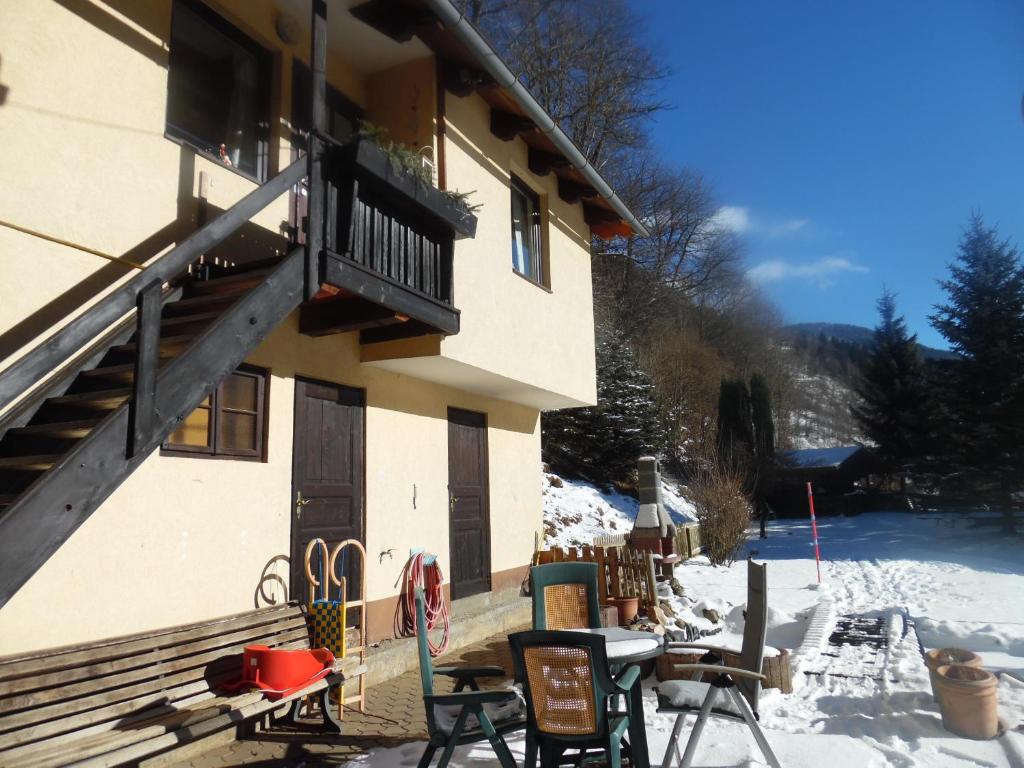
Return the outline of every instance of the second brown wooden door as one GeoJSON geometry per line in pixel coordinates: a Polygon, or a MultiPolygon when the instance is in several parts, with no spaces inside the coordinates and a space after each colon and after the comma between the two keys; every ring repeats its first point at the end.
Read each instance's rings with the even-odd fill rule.
{"type": "Polygon", "coordinates": [[[452,600],[491,590],[487,433],[486,415],[454,408],[449,408],[449,520],[451,561],[450,568],[452,600]]]}

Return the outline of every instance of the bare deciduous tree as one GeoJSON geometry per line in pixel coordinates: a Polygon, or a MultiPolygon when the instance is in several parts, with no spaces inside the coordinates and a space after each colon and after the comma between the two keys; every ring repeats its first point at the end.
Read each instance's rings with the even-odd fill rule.
{"type": "Polygon", "coordinates": [[[667,73],[647,44],[637,38],[637,10],[621,0],[466,0],[461,4],[466,15],[491,39],[514,73],[599,170],[624,148],[640,148],[646,141],[645,123],[648,117],[667,106],[656,95],[659,82],[667,73]]]}

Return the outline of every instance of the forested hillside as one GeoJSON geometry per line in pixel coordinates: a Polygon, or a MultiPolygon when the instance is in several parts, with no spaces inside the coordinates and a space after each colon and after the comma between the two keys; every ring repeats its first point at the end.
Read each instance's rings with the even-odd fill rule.
{"type": "Polygon", "coordinates": [[[920,346],[894,311],[894,296],[882,296],[880,326],[874,330],[825,322],[784,328],[777,311],[748,277],[742,231],[701,170],[677,165],[650,146],[651,119],[667,107],[659,92],[664,56],[636,33],[631,5],[624,0],[462,0],[467,16],[495,42],[519,78],[578,145],[592,166],[600,168],[648,232],[592,242],[598,397],[596,407],[547,413],[542,417],[543,455],[554,472],[587,480],[604,489],[630,486],[637,457],[657,453],[692,490],[726,509],[739,496],[757,507],[760,481],[771,470],[775,448],[826,446],[863,442],[873,444],[895,473],[926,464],[928,471],[1008,500],[1022,477],[1024,432],[1024,279],[1016,249],[976,216],[971,219],[948,281],[939,282],[950,298],[928,319],[950,344],[951,353],[920,346]]]}
{"type": "Polygon", "coordinates": [[[599,403],[595,408],[548,413],[543,418],[544,457],[554,470],[605,485],[628,478],[639,454],[659,453],[685,475],[688,466],[714,458],[719,450],[717,430],[722,382],[747,382],[759,375],[765,383],[774,419],[773,444],[788,448],[795,437],[808,440],[808,422],[837,425],[812,429],[816,442],[849,432],[838,425],[838,400],[846,400],[845,389],[824,402],[811,369],[783,338],[778,312],[746,277],[743,241],[715,194],[713,184],[696,169],[674,165],[652,150],[647,137],[652,116],[670,106],[659,99],[660,56],[634,34],[629,5],[621,0],[526,0],[512,4],[491,0],[465,0],[466,13],[501,49],[513,70],[581,148],[593,166],[607,170],[618,192],[649,230],[648,235],[594,242],[593,266],[599,403]]]}
{"type": "MultiPolygon", "coordinates": [[[[802,337],[818,337],[822,336],[842,342],[847,342],[866,347],[870,347],[874,340],[874,331],[869,328],[857,325],[821,322],[813,323],[799,323],[787,325],[782,329],[783,338],[796,340],[802,337]]],[[[955,358],[955,353],[948,350],[939,349],[916,343],[916,348],[923,359],[949,360],[955,358]]]]}

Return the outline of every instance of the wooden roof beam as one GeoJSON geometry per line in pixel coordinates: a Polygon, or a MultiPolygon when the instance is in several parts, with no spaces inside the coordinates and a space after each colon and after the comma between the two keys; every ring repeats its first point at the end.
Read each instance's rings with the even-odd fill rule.
{"type": "Polygon", "coordinates": [[[510,141],[520,135],[536,130],[536,126],[530,118],[497,109],[491,108],[491,131],[495,136],[504,141],[510,141]]]}
{"type": "Polygon", "coordinates": [[[458,62],[442,59],[439,63],[442,81],[444,88],[455,96],[462,97],[469,96],[478,88],[491,86],[495,84],[492,78],[482,71],[458,62]]]}
{"type": "Polygon", "coordinates": [[[589,225],[612,223],[620,220],[620,217],[614,212],[596,206],[584,204],[584,220],[589,225]]]}
{"type": "Polygon", "coordinates": [[[559,177],[558,180],[558,193],[560,198],[571,204],[578,202],[582,199],[587,198],[593,198],[598,196],[597,190],[590,186],[559,177]]]}
{"type": "Polygon", "coordinates": [[[528,165],[531,172],[539,176],[547,176],[552,170],[571,167],[570,161],[562,155],[543,151],[530,146],[528,149],[528,165]]]}
{"type": "Polygon", "coordinates": [[[436,17],[426,9],[417,10],[406,6],[397,7],[391,0],[370,0],[349,10],[351,14],[364,23],[393,40],[400,43],[408,42],[416,33],[418,29],[436,22],[436,17]]]}
{"type": "Polygon", "coordinates": [[[632,228],[616,213],[600,207],[584,203],[583,207],[585,223],[591,228],[594,235],[606,240],[619,236],[628,238],[632,233],[632,228]]]}

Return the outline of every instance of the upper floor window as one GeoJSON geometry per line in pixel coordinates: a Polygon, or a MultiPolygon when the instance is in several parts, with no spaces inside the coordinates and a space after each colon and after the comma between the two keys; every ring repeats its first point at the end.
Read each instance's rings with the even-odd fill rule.
{"type": "Polygon", "coordinates": [[[547,285],[541,231],[541,209],[539,196],[513,175],[510,184],[511,194],[511,214],[512,258],[513,268],[516,272],[532,281],[542,285],[547,285]]]}
{"type": "Polygon", "coordinates": [[[244,365],[226,378],[169,436],[163,447],[163,452],[192,456],[225,457],[265,461],[266,455],[267,370],[244,365]]]}
{"type": "Polygon", "coordinates": [[[176,0],[173,8],[170,45],[166,133],[169,137],[182,141],[259,181],[266,179],[269,124],[270,82],[270,57],[267,51],[205,7],[190,0],[176,0]]]}

